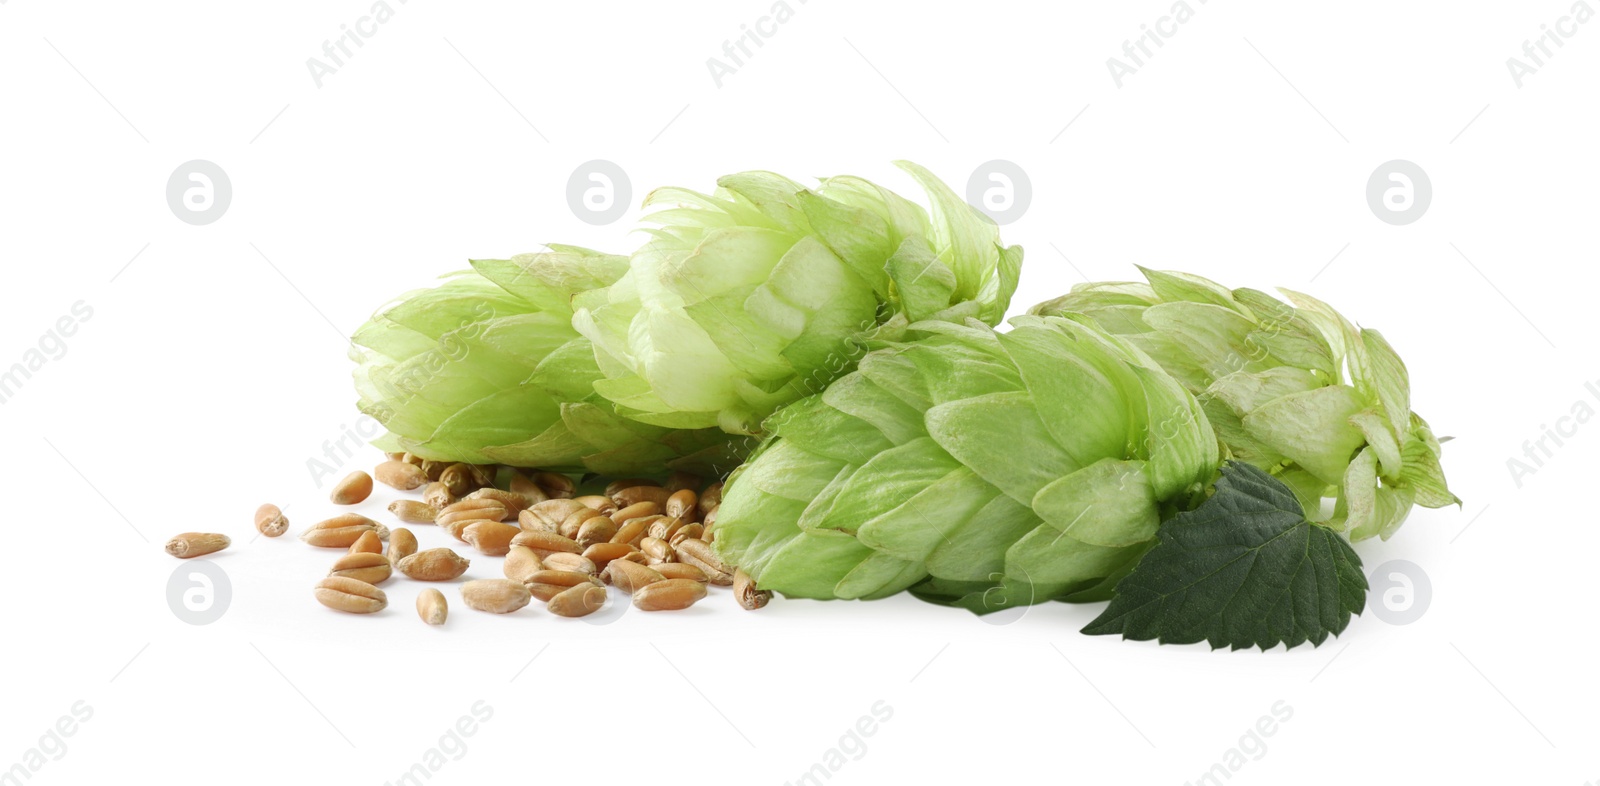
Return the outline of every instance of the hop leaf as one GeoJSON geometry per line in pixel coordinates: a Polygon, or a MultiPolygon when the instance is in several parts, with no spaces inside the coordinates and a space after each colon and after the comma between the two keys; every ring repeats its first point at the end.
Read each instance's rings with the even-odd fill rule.
{"type": "Polygon", "coordinates": [[[1330,634],[1340,634],[1364,605],[1368,585],[1358,557],[1345,540],[1330,529],[1307,522],[1292,491],[1270,475],[1249,464],[1229,462],[1211,497],[1193,511],[1181,513],[1161,525],[1158,543],[1116,587],[1108,608],[1082,631],[1089,635],[1116,634],[1135,640],[1157,639],[1162,643],[1209,642],[1212,647],[1268,649],[1282,642],[1288,649],[1307,642],[1320,646],[1330,634]]]}

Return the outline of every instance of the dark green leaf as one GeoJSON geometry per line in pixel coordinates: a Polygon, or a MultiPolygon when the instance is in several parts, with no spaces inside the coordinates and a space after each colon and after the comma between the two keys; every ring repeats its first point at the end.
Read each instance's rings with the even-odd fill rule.
{"type": "Polygon", "coordinates": [[[1127,639],[1180,643],[1209,642],[1213,648],[1292,647],[1309,641],[1316,645],[1343,631],[1352,616],[1364,607],[1367,583],[1356,554],[1337,532],[1308,522],[1293,492],[1284,484],[1251,464],[1228,462],[1211,498],[1194,510],[1179,514],[1161,525],[1156,545],[1117,586],[1109,607],[1082,632],[1092,635],[1121,633],[1127,639]]]}

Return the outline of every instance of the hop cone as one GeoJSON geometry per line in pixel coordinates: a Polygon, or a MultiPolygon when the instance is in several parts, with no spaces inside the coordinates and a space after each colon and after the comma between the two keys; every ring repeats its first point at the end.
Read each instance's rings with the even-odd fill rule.
{"type": "Polygon", "coordinates": [[[1326,304],[1300,293],[1282,290],[1294,307],[1255,289],[1228,289],[1195,275],[1144,270],[1148,283],[1079,284],[1069,295],[1034,306],[1029,313],[1070,317],[1090,322],[1138,346],[1198,397],[1227,453],[1274,474],[1295,490],[1310,517],[1320,518],[1322,497],[1336,499],[1330,524],[1346,530],[1351,540],[1393,535],[1415,504],[1438,508],[1460,502],[1447,488],[1440,461],[1441,446],[1424,420],[1410,409],[1408,373],[1403,362],[1377,330],[1359,329],[1326,304]]]}
{"type": "Polygon", "coordinates": [[[574,326],[594,343],[602,377],[594,388],[632,418],[665,426],[691,429],[718,426],[731,433],[760,434],[762,420],[779,407],[818,391],[854,366],[866,337],[894,337],[913,321],[978,319],[992,326],[1002,318],[1020,273],[1021,248],[1001,248],[995,224],[963,202],[925,169],[901,161],[928,193],[933,213],[861,178],[835,177],[812,190],[772,173],[750,172],[722,177],[712,195],[672,187],[653,191],[644,204],[662,208],[649,216],[651,240],[632,257],[628,272],[609,288],[578,296],[574,326]]]}
{"type": "Polygon", "coordinates": [[[454,274],[438,287],[409,292],[382,309],[354,334],[352,351],[360,409],[382,423],[389,433],[373,443],[388,451],[408,451],[425,458],[481,464],[497,463],[557,470],[628,474],[661,472],[670,467],[714,475],[737,466],[741,444],[716,430],[678,430],[629,421],[593,393],[592,385],[600,376],[590,344],[572,328],[570,301],[574,294],[614,283],[626,270],[627,258],[566,246],[552,246],[553,252],[471,262],[473,270],[454,274]]]}
{"type": "Polygon", "coordinates": [[[715,546],[767,589],[809,598],[877,598],[913,587],[922,596],[983,611],[1042,601],[1093,586],[1126,567],[1145,551],[1164,517],[1198,499],[1219,466],[1217,441],[1193,397],[1136,350],[1116,338],[1063,318],[1017,317],[1010,332],[998,334],[983,324],[918,323],[923,338],[875,350],[824,392],[796,402],[771,420],[772,435],[729,483],[718,516],[715,546]]]}

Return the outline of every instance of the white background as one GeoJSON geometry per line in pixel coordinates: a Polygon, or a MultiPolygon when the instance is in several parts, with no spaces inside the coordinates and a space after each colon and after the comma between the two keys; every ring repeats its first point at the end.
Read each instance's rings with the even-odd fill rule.
{"type": "MultiPolygon", "coordinates": [[[[370,10],[368,2],[59,4],[0,2],[0,260],[0,366],[17,362],[80,299],[94,314],[0,411],[5,494],[0,769],[18,763],[78,700],[94,710],[28,783],[372,783],[397,779],[482,699],[494,712],[430,783],[647,777],[651,782],[781,784],[803,776],[880,700],[894,712],[832,775],[829,784],[990,781],[1182,784],[1203,776],[1280,700],[1294,712],[1228,783],[1581,783],[1598,778],[1594,611],[1597,425],[1583,425],[1519,486],[1506,464],[1581,401],[1598,411],[1595,313],[1596,91],[1600,23],[1586,23],[1518,88],[1505,63],[1570,9],[1567,0],[1498,4],[1193,2],[1194,15],[1118,88],[1105,61],[1170,10],[1167,1],[1068,5],[793,2],[793,16],[718,88],[705,62],[769,11],[768,2],[405,5],[318,88],[305,61],[370,10]],[[1029,173],[1032,202],[1002,234],[1028,251],[1013,314],[1084,279],[1128,279],[1139,264],[1193,271],[1232,285],[1305,289],[1385,334],[1410,364],[1414,407],[1447,436],[1445,467],[1464,508],[1417,512],[1394,539],[1358,545],[1367,569],[1402,558],[1424,569],[1434,597],[1417,623],[1389,626],[1369,611],[1323,648],[1229,653],[1078,635],[1100,608],[1049,604],[1001,625],[904,597],[873,603],[780,602],[746,614],[721,592],[687,614],[628,614],[606,626],[556,619],[536,607],[503,619],[458,608],[444,630],[422,626],[411,609],[416,583],[390,582],[391,609],[364,619],[322,609],[308,591],[332,559],[291,536],[332,511],[305,465],[354,421],[345,338],[381,302],[478,256],[504,256],[558,241],[628,251],[639,198],[655,184],[710,188],[716,175],[757,167],[804,178],[852,172],[916,194],[895,158],[924,163],[959,190],[982,161],[1009,159],[1029,173]],[[168,609],[166,538],[190,529],[229,532],[236,546],[212,560],[232,577],[233,603],[216,624],[191,627],[168,609]],[[1419,222],[1395,227],[1376,219],[1363,194],[1369,174],[1389,159],[1413,160],[1431,176],[1434,200],[1419,222]],[[608,227],[581,222],[566,201],[567,176],[589,159],[616,161],[634,184],[629,213],[608,227]],[[228,212],[206,227],[179,222],[164,197],[168,175],[192,158],[217,162],[233,184],[228,212]],[[289,506],[291,537],[252,541],[251,511],[267,499],[289,506]]],[[[363,512],[378,512],[395,493],[381,488],[363,512]]],[[[379,458],[367,448],[343,472],[379,458]]],[[[468,576],[498,574],[486,558],[468,576]]]]}

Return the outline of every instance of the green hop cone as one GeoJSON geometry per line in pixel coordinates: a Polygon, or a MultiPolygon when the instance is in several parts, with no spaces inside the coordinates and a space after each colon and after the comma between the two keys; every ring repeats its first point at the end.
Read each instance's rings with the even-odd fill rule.
{"type": "Polygon", "coordinates": [[[999,334],[980,322],[914,324],[918,339],[877,348],[824,392],[792,404],[771,420],[772,435],[728,483],[718,515],[715,546],[726,559],[747,571],[765,589],[807,598],[877,598],[911,588],[921,597],[984,612],[1049,600],[1098,585],[1130,567],[1151,545],[1161,520],[1199,501],[1220,463],[1217,440],[1193,396],[1126,342],[1067,319],[1017,316],[1009,332],[999,334]]]}
{"type": "Polygon", "coordinates": [[[1070,294],[1032,307],[1031,314],[1064,316],[1089,322],[1138,346],[1198,397],[1228,454],[1271,473],[1294,489],[1309,517],[1346,531],[1351,540],[1392,536],[1415,504],[1435,508],[1460,503],[1447,487],[1440,461],[1441,447],[1425,420],[1410,409],[1409,377],[1404,363],[1378,331],[1358,328],[1325,303],[1296,292],[1282,290],[1293,306],[1255,289],[1228,289],[1195,275],[1142,269],[1148,283],[1102,283],[1078,285],[1070,294]],[[1323,497],[1335,498],[1331,519],[1321,514],[1323,497]]]}
{"type": "Polygon", "coordinates": [[[635,422],[618,416],[613,406],[593,393],[592,383],[601,377],[591,347],[571,326],[571,298],[577,293],[613,284],[625,272],[628,258],[567,246],[551,246],[553,251],[498,260],[472,260],[473,269],[448,276],[440,286],[406,293],[376,313],[351,339],[359,407],[389,431],[373,443],[386,451],[407,451],[428,459],[613,474],[645,474],[680,469],[712,475],[728,472],[745,451],[741,441],[715,430],[677,430],[635,422]]]}
{"type": "Polygon", "coordinates": [[[1022,257],[1020,247],[1001,247],[995,223],[963,202],[932,174],[914,164],[899,162],[928,192],[932,212],[855,176],[829,178],[812,190],[773,173],[749,172],[722,177],[711,196],[677,188],[658,189],[648,197],[651,240],[632,256],[628,271],[615,285],[577,297],[574,326],[593,342],[602,376],[594,388],[631,418],[677,429],[719,426],[730,433],[759,434],[763,420],[781,406],[819,391],[855,365],[865,340],[899,336],[909,323],[926,320],[1000,322],[1016,285],[1022,257]]]}

